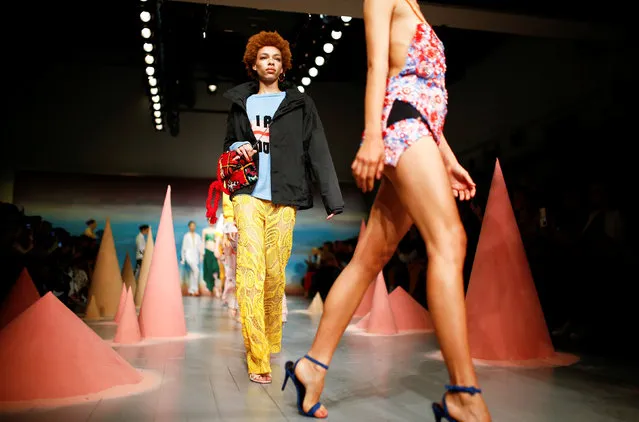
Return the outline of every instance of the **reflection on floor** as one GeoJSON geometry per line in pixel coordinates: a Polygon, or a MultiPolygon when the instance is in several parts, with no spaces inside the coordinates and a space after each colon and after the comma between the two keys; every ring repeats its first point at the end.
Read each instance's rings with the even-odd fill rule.
{"type": "MultiPolygon", "coordinates": [[[[309,346],[318,320],[303,314],[290,313],[284,331],[283,352],[273,357],[273,385],[262,386],[249,382],[245,366],[240,326],[230,319],[218,301],[207,298],[188,298],[184,299],[188,331],[201,334],[186,342],[175,342],[137,347],[121,347],[117,350],[136,367],[163,372],[163,383],[159,389],[138,396],[91,403],[70,407],[0,415],[0,421],[105,422],[303,421],[310,419],[297,415],[294,389],[280,390],[285,360],[301,357],[309,346]]],[[[431,400],[440,400],[447,374],[442,362],[425,359],[425,353],[437,348],[434,335],[383,337],[345,336],[331,367],[322,401],[329,409],[331,421],[433,421],[429,412],[431,400]]],[[[639,421],[639,393],[637,371],[585,359],[569,368],[534,370],[524,370],[483,367],[478,369],[483,388],[495,421],[545,421],[639,421]]],[[[105,339],[111,339],[116,329],[113,325],[97,324],[92,327],[105,339]]],[[[288,309],[301,309],[309,305],[306,301],[291,296],[288,309]]]]}

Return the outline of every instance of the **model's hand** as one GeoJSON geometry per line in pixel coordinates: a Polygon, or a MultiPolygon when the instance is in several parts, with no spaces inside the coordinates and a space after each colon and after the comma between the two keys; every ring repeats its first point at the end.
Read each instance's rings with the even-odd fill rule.
{"type": "Polygon", "coordinates": [[[380,133],[375,135],[366,135],[364,140],[359,149],[351,167],[357,186],[365,193],[373,190],[375,181],[381,179],[384,167],[384,144],[380,133]]]}
{"type": "Polygon", "coordinates": [[[469,174],[459,163],[455,163],[447,168],[454,196],[458,198],[462,201],[469,200],[475,196],[476,192],[476,185],[469,174]]]}
{"type": "Polygon", "coordinates": [[[331,213],[326,219],[327,221],[332,219],[335,215],[336,214],[331,213]]]}
{"type": "Polygon", "coordinates": [[[241,146],[237,149],[237,152],[242,156],[248,161],[249,161],[256,152],[251,145],[247,143],[241,146]]]}

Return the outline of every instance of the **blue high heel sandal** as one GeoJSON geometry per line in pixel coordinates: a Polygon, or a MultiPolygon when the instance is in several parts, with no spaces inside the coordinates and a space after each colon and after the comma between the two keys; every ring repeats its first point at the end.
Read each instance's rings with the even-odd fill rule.
{"type": "Polygon", "coordinates": [[[468,387],[452,385],[446,385],[445,387],[447,391],[444,394],[442,398],[442,404],[436,403],[432,403],[432,408],[435,418],[436,422],[441,422],[442,418],[450,422],[458,422],[450,416],[446,402],[446,394],[451,393],[467,393],[472,395],[481,393],[481,389],[474,387],[468,387]]]}
{"type": "MultiPolygon", "coordinates": [[[[310,408],[308,412],[304,412],[303,407],[303,402],[306,392],[306,387],[295,377],[295,369],[297,365],[302,358],[300,358],[294,363],[291,361],[286,362],[285,367],[285,378],[282,387],[282,391],[285,389],[288,379],[291,379],[297,391],[297,405],[299,413],[304,416],[310,417],[314,417],[315,412],[321,407],[320,401],[310,408]]],[[[304,358],[321,367],[328,371],[328,366],[305,354],[304,358]]]]}

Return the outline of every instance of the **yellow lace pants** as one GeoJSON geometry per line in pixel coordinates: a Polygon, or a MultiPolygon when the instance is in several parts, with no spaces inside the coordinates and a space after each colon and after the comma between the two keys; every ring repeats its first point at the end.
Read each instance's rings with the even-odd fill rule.
{"type": "Polygon", "coordinates": [[[270,353],[277,353],[281,350],[282,328],[282,304],[286,281],[285,269],[291,254],[293,233],[296,217],[296,208],[276,205],[247,195],[238,195],[232,199],[238,234],[236,277],[236,293],[239,306],[244,341],[247,354],[248,372],[256,374],[266,374],[271,372],[270,361],[270,353]]]}

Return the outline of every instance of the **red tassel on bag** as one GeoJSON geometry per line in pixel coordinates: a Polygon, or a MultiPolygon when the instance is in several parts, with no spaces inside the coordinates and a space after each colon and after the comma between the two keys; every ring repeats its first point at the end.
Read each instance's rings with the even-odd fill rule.
{"type": "Polygon", "coordinates": [[[217,211],[219,204],[222,191],[223,193],[224,187],[223,183],[219,179],[212,182],[209,188],[206,204],[206,210],[207,208],[206,216],[208,220],[211,224],[215,224],[217,221],[217,211]]]}
{"type": "Polygon", "coordinates": [[[221,172],[219,163],[218,162],[217,175],[217,179],[210,184],[210,185],[206,202],[206,215],[207,219],[211,224],[215,224],[217,221],[217,210],[219,206],[220,199],[222,192],[229,194],[221,177],[221,172]]]}
{"type": "Polygon", "coordinates": [[[207,212],[206,213],[207,218],[211,224],[215,224],[217,220],[216,214],[222,192],[230,195],[234,192],[242,188],[256,183],[257,179],[257,169],[255,163],[251,160],[246,160],[240,156],[237,151],[229,151],[222,154],[217,165],[217,179],[210,184],[206,205],[207,212]]]}

